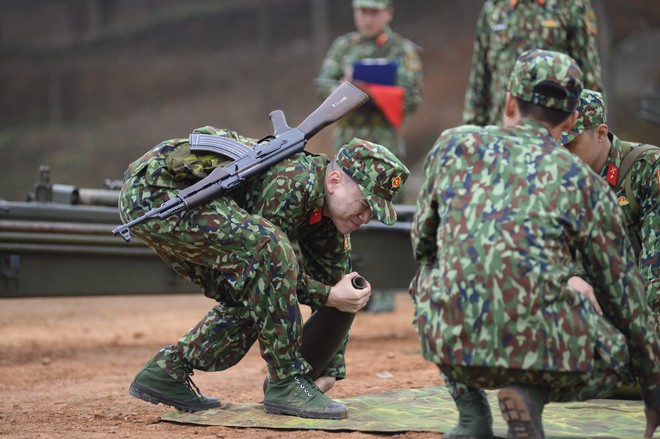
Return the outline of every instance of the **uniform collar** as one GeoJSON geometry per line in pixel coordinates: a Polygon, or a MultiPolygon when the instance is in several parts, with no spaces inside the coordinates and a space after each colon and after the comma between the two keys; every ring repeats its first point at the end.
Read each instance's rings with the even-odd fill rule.
{"type": "Polygon", "coordinates": [[[530,118],[523,118],[514,126],[518,129],[526,131],[534,131],[539,132],[550,137],[551,137],[549,132],[546,126],[539,122],[530,118]]]}
{"type": "Polygon", "coordinates": [[[623,158],[622,155],[622,147],[620,139],[615,135],[609,131],[608,136],[611,143],[610,150],[606,162],[601,170],[600,175],[604,177],[607,175],[608,169],[612,166],[619,168],[623,158]]]}
{"type": "Polygon", "coordinates": [[[309,196],[307,219],[308,225],[311,225],[320,223],[322,219],[322,215],[325,201],[325,179],[328,161],[324,160],[318,162],[317,176],[318,180],[316,187],[311,190],[309,196]]]}
{"type": "Polygon", "coordinates": [[[380,34],[375,37],[371,38],[367,38],[363,36],[358,32],[354,32],[353,43],[374,42],[377,46],[382,46],[386,44],[391,39],[392,35],[392,31],[390,27],[386,26],[380,34]]]}

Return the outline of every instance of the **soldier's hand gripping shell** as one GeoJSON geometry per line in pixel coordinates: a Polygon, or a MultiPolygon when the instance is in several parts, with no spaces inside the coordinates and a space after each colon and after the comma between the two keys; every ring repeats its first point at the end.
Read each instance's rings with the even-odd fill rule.
{"type": "Polygon", "coordinates": [[[351,272],[343,276],[341,280],[336,285],[332,287],[330,294],[326,303],[326,306],[335,308],[344,312],[355,313],[365,306],[369,299],[371,292],[371,284],[355,272],[351,272]]]}

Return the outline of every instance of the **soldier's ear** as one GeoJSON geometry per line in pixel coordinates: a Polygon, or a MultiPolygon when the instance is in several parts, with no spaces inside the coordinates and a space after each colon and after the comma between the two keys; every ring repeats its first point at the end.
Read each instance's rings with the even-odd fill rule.
{"type": "Polygon", "coordinates": [[[596,137],[598,142],[604,142],[607,138],[609,132],[608,127],[606,124],[602,124],[595,128],[596,133],[596,137]]]}
{"type": "Polygon", "coordinates": [[[517,101],[513,95],[509,92],[507,92],[506,97],[503,118],[503,122],[504,126],[509,126],[517,124],[518,110],[517,101]]]}
{"type": "Polygon", "coordinates": [[[326,175],[326,191],[333,194],[336,189],[341,183],[343,176],[343,172],[337,169],[333,170],[328,169],[328,173],[326,175]]]}
{"type": "Polygon", "coordinates": [[[579,112],[576,110],[571,113],[571,115],[560,124],[561,127],[561,131],[570,131],[574,126],[579,116],[579,112]]]}
{"type": "Polygon", "coordinates": [[[388,24],[392,21],[394,14],[394,7],[390,7],[385,10],[388,16],[386,22],[388,24]]]}

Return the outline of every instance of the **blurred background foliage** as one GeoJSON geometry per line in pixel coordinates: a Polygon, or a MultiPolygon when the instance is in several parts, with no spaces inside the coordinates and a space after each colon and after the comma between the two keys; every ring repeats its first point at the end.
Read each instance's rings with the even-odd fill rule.
{"type": "MultiPolygon", "coordinates": [[[[52,182],[99,188],[105,178],[120,179],[129,163],[161,140],[187,136],[196,126],[211,125],[235,130],[257,139],[272,132],[267,113],[275,109],[283,109],[290,125],[296,125],[320,103],[312,85],[326,51],[336,36],[354,29],[349,0],[21,0],[0,0],[0,199],[20,201],[33,189],[41,163],[51,166],[52,182]]],[[[404,128],[414,175],[405,200],[412,202],[423,157],[442,130],[459,124],[471,61],[475,22],[484,0],[439,1],[423,0],[397,0],[393,29],[417,43],[423,49],[424,79],[424,105],[408,119],[404,128]]],[[[660,144],[660,121],[653,122],[647,107],[660,101],[660,0],[593,0],[599,23],[599,43],[612,129],[623,139],[660,144]]],[[[308,150],[330,153],[327,142],[332,128],[327,128],[309,142],[308,150]]]]}

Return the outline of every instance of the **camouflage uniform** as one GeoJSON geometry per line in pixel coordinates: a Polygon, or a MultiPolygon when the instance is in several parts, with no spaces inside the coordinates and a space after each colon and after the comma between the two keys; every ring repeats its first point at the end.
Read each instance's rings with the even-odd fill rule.
{"type": "Polygon", "coordinates": [[[471,71],[464,104],[463,119],[465,124],[486,125],[500,125],[502,121],[506,89],[513,66],[519,55],[526,50],[534,48],[551,50],[564,53],[576,60],[584,74],[583,82],[586,88],[602,90],[600,64],[595,36],[597,31],[596,18],[589,0],[487,0],[482,9],[477,24],[471,71]]]}
{"type": "MultiPolygon", "coordinates": [[[[424,356],[439,366],[455,399],[471,388],[507,386],[516,383],[548,387],[550,401],[580,400],[609,394],[623,381],[630,381],[630,370],[639,378],[647,406],[660,407],[660,344],[657,333],[647,327],[651,312],[642,293],[642,282],[634,264],[634,256],[624,230],[624,217],[610,206],[617,201],[605,182],[556,142],[542,124],[527,117],[511,128],[464,126],[442,132],[425,161],[425,179],[420,192],[412,232],[414,254],[421,267],[416,286],[416,319],[424,356]],[[598,315],[587,298],[566,286],[574,264],[572,250],[583,249],[586,270],[599,280],[595,286],[604,316],[598,315]]],[[[569,112],[577,106],[581,85],[570,78],[580,78],[575,64],[567,68],[566,56],[553,52],[532,51],[524,53],[516,66],[509,89],[521,100],[569,112]],[[557,81],[569,94],[566,105],[536,93],[529,79],[557,81]],[[551,71],[523,72],[536,63],[545,53],[557,56],[545,64],[551,71]]]]}
{"type": "MultiPolygon", "coordinates": [[[[635,215],[626,196],[625,186],[619,187],[612,187],[617,195],[618,203],[622,207],[628,228],[628,235],[637,251],[635,255],[643,278],[646,282],[645,287],[646,294],[656,313],[660,316],[660,151],[647,153],[643,158],[636,161],[631,170],[631,190],[641,208],[641,213],[635,215]]],[[[609,133],[612,144],[606,165],[601,173],[602,177],[607,178],[607,173],[611,165],[618,168],[622,161],[624,145],[629,151],[643,144],[621,141],[616,135],[609,133]]]]}
{"type": "MultiPolygon", "coordinates": [[[[636,260],[645,283],[646,296],[655,313],[656,321],[660,322],[660,149],[651,150],[635,161],[629,171],[631,185],[627,191],[625,181],[617,185],[617,178],[624,156],[644,144],[623,141],[611,132],[608,135],[611,144],[607,160],[600,172],[601,177],[607,181],[615,194],[624,214],[629,238],[635,251],[636,260]],[[634,202],[639,206],[639,211],[633,208],[634,202]],[[630,200],[631,195],[634,199],[630,200]]],[[[604,99],[600,93],[592,90],[584,89],[578,109],[580,115],[573,129],[562,134],[561,143],[565,145],[586,130],[593,129],[607,122],[604,99]]]]}
{"type": "MultiPolygon", "coordinates": [[[[224,370],[236,364],[257,340],[272,379],[277,380],[308,372],[311,366],[300,356],[301,334],[301,318],[299,302],[317,310],[324,306],[331,289],[350,268],[350,238],[341,234],[331,220],[323,215],[327,157],[302,151],[284,160],[247,182],[245,187],[162,221],[150,221],[135,227],[133,233],[159,254],[175,271],[200,287],[204,294],[219,303],[175,345],[164,348],[156,359],[157,363],[178,381],[183,381],[193,369],[208,371],[224,370]],[[300,268],[291,245],[292,241],[298,241],[302,262],[300,268]]],[[[124,222],[135,218],[176,195],[179,190],[201,179],[216,167],[226,163],[219,156],[191,154],[187,138],[163,141],[128,167],[120,199],[120,211],[124,222]]],[[[380,197],[390,196],[407,177],[407,171],[398,174],[397,184],[386,190],[378,186],[393,173],[373,160],[364,159],[360,161],[371,166],[363,175],[373,190],[381,189],[380,197]]],[[[340,151],[354,159],[351,166],[359,170],[357,151],[377,152],[389,158],[394,156],[380,146],[356,139],[340,151]]],[[[344,343],[323,374],[340,379],[345,376],[344,343]]],[[[194,132],[229,137],[251,147],[256,140],[243,137],[232,131],[205,127],[194,132]]],[[[392,213],[373,210],[375,216],[390,223],[396,220],[392,213]]],[[[357,181],[359,176],[346,172],[357,181]]],[[[376,208],[368,198],[372,210],[376,208]]]]}
{"type": "MultiPolygon", "coordinates": [[[[351,32],[336,39],[327,53],[317,80],[317,90],[321,98],[325,99],[335,88],[344,75],[345,70],[352,67],[354,62],[366,58],[381,58],[398,61],[396,85],[405,88],[403,108],[404,116],[415,111],[422,102],[421,88],[422,84],[422,65],[418,46],[386,27],[382,33],[375,38],[365,38],[357,32],[351,32]]],[[[333,134],[335,148],[340,147],[354,137],[366,139],[388,147],[398,157],[404,161],[406,154],[405,144],[401,132],[389,122],[375,105],[369,102],[338,121],[333,134]]]]}

